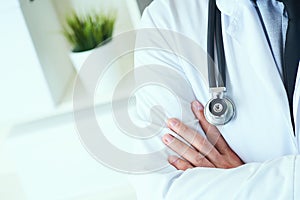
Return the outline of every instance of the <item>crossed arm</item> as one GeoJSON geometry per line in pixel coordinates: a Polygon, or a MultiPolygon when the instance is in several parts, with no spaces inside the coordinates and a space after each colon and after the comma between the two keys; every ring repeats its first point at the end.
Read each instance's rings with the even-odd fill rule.
{"type": "MultiPolygon", "coordinates": [[[[147,68],[146,75],[163,79],[166,79],[165,83],[179,98],[175,97],[163,87],[155,86],[148,86],[138,92],[137,97],[137,105],[139,116],[146,125],[153,120],[149,114],[150,108],[159,105],[164,108],[157,111],[159,113],[152,113],[156,117],[165,119],[164,116],[178,118],[189,124],[188,126],[173,118],[168,121],[168,128],[184,139],[190,146],[182,142],[169,134],[163,136],[163,141],[166,145],[179,154],[182,158],[172,156],[168,158],[170,163],[176,168],[171,167],[155,172],[132,177],[133,183],[137,189],[138,197],[143,200],[182,199],[300,199],[300,178],[300,156],[296,156],[292,155],[261,163],[252,163],[244,164],[240,158],[232,151],[223,138],[217,128],[208,124],[203,115],[203,107],[200,105],[196,106],[192,106],[192,113],[190,103],[196,98],[194,94],[200,94],[196,97],[203,103],[208,98],[202,90],[193,91],[189,85],[180,84],[170,75],[170,71],[163,71],[158,68],[147,68]],[[193,130],[201,131],[199,126],[195,120],[194,113],[199,122],[207,138],[193,130]]],[[[169,58],[169,55],[165,55],[165,59],[161,54],[156,55],[156,51],[149,51],[141,55],[138,52],[136,57],[138,62],[141,66],[150,63],[161,65],[172,65],[173,69],[185,76],[180,67],[176,65],[176,58],[169,58]]],[[[162,143],[161,137],[155,137],[148,141],[141,141],[142,147],[151,152],[160,148],[162,143]]],[[[198,81],[199,88],[205,88],[205,86],[198,81]]],[[[166,128],[161,133],[167,133],[166,128]]],[[[157,160],[168,159],[164,157],[157,160]]]]}
{"type": "MultiPolygon", "coordinates": [[[[168,128],[183,138],[185,143],[170,134],[163,135],[161,143],[165,144],[182,157],[169,156],[168,160],[173,167],[155,172],[134,177],[133,182],[136,187],[140,199],[173,199],[279,199],[300,199],[300,191],[296,188],[300,188],[300,167],[299,156],[292,155],[279,158],[261,163],[249,163],[245,164],[232,150],[221,135],[219,131],[216,127],[210,125],[205,119],[203,113],[203,106],[198,102],[193,102],[192,109],[187,109],[188,105],[187,101],[193,97],[189,95],[188,90],[184,90],[182,94],[189,97],[189,99],[181,99],[183,105],[185,101],[186,109],[194,111],[183,116],[186,123],[194,120],[186,118],[191,117],[194,113],[199,122],[201,127],[206,134],[206,138],[195,130],[195,126],[187,126],[177,119],[173,118],[168,120],[168,128]]],[[[138,107],[143,111],[150,107],[157,104],[157,101],[162,102],[168,112],[167,116],[173,117],[180,117],[179,112],[172,107],[173,103],[172,98],[159,89],[161,96],[156,102],[152,98],[158,93],[157,88],[149,89],[141,92],[137,99],[138,107]]],[[[165,128],[163,133],[168,133],[165,128]]]]}
{"type": "Polygon", "coordinates": [[[162,139],[163,143],[183,158],[173,156],[169,156],[168,161],[172,165],[179,171],[181,171],[180,176],[176,175],[177,178],[170,178],[171,185],[169,186],[168,190],[163,199],[296,199],[300,198],[300,194],[298,190],[300,179],[299,172],[300,168],[299,161],[299,156],[287,156],[262,163],[255,163],[245,164],[229,146],[216,127],[209,124],[204,117],[203,106],[197,101],[192,102],[192,109],[206,135],[206,138],[177,119],[173,118],[168,120],[168,127],[179,136],[185,140],[188,144],[183,142],[170,134],[165,134],[162,139]],[[211,168],[221,168],[218,170],[211,168]]]}
{"type": "MultiPolygon", "coordinates": [[[[168,159],[172,166],[152,173],[132,177],[133,183],[137,189],[138,197],[143,200],[178,199],[300,199],[300,177],[300,157],[292,155],[279,158],[261,163],[249,163],[245,164],[231,149],[220,134],[217,128],[208,124],[203,115],[203,107],[194,103],[192,109],[202,128],[206,135],[205,138],[195,131],[198,127],[198,124],[194,123],[195,119],[193,114],[190,110],[190,102],[197,99],[204,103],[209,97],[203,88],[207,88],[205,84],[200,80],[198,75],[188,63],[174,55],[164,51],[145,49],[147,50],[135,52],[135,63],[136,67],[152,65],[163,66],[170,66],[171,70],[163,70],[159,67],[155,68],[148,67],[143,72],[149,77],[154,77],[153,80],[162,80],[165,85],[179,97],[175,97],[169,92],[162,87],[152,86],[140,90],[137,95],[137,110],[142,121],[145,122],[145,126],[153,120],[149,114],[149,109],[157,105],[163,108],[157,113],[153,113],[158,118],[171,117],[175,117],[189,124],[186,126],[181,122],[173,118],[168,121],[168,127],[191,145],[187,145],[169,134],[163,136],[163,143],[179,154],[182,158],[171,156],[168,159]],[[188,75],[189,79],[181,83],[175,77],[172,72],[177,72],[183,79],[188,75]],[[195,83],[191,87],[191,79],[195,83]],[[194,129],[187,128],[192,126],[194,129]]],[[[155,137],[148,141],[142,141],[142,148],[151,151],[158,149],[162,143],[160,137],[155,137]]],[[[141,38],[142,45],[146,42],[159,46],[158,42],[164,40],[156,40],[151,37],[141,38]]],[[[151,16],[144,18],[144,24],[149,24],[149,28],[153,26],[151,16]]],[[[137,80],[145,78],[145,76],[136,76],[137,80]]],[[[164,157],[157,160],[167,159],[164,157]]],[[[167,129],[162,132],[166,133],[167,129]]]]}

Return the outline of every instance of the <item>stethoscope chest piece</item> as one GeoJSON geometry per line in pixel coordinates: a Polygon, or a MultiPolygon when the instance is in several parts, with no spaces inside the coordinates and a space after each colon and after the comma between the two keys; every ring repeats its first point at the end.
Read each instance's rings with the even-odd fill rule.
{"type": "Polygon", "coordinates": [[[206,119],[210,124],[218,126],[219,125],[224,125],[230,121],[234,117],[235,113],[235,108],[233,102],[225,96],[226,90],[226,61],[224,49],[221,18],[221,11],[217,8],[216,4],[216,0],[209,0],[209,9],[207,38],[207,42],[208,62],[207,61],[208,69],[209,91],[212,95],[212,99],[207,103],[204,109],[204,114],[206,119]],[[215,58],[215,45],[218,58],[218,63],[217,68],[214,64],[215,58]]]}
{"type": "Polygon", "coordinates": [[[223,97],[224,98],[217,97],[216,98],[212,98],[206,105],[204,110],[204,114],[207,121],[211,124],[216,126],[220,125],[224,125],[227,123],[234,117],[235,113],[235,108],[233,103],[230,99],[223,97]]]}

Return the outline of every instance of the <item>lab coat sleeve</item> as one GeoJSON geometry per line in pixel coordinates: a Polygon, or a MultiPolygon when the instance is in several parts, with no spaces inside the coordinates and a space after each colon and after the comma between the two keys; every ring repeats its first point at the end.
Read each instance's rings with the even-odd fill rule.
{"type": "MultiPolygon", "coordinates": [[[[250,163],[235,169],[226,170],[222,169],[196,168],[185,171],[179,171],[167,164],[167,155],[162,154],[161,158],[153,159],[153,162],[165,161],[163,169],[153,172],[149,172],[145,171],[145,174],[136,175],[132,175],[130,179],[136,190],[138,199],[143,200],[158,200],[167,199],[171,200],[192,199],[276,199],[294,199],[294,195],[300,195],[298,190],[293,190],[299,186],[300,179],[299,175],[300,169],[299,160],[300,156],[287,156],[263,163],[250,163]]],[[[169,90],[165,90],[166,86],[162,87],[155,85],[149,85],[139,90],[136,95],[136,101],[138,116],[137,121],[143,122],[145,126],[152,121],[156,116],[163,121],[170,117],[175,117],[181,119],[192,128],[203,134],[198,122],[191,111],[190,104],[195,98],[192,88],[188,85],[180,87],[179,83],[168,76],[168,86],[169,90]],[[159,109],[150,114],[150,109],[158,105],[164,109],[159,109]]],[[[161,140],[162,135],[171,131],[164,127],[159,133],[150,139],[140,141],[140,145],[137,152],[148,153],[159,150],[165,147],[161,140]]],[[[172,66],[180,74],[184,77],[184,72],[175,63],[168,62],[174,59],[162,54],[160,58],[153,55],[156,53],[149,51],[145,54],[141,55],[137,55],[137,63],[140,63],[139,59],[148,62],[151,56],[157,57],[151,61],[164,65],[172,66]],[[169,59],[166,63],[164,57],[169,59]]],[[[159,71],[149,69],[147,75],[155,74],[155,77],[160,77],[163,79],[170,74],[165,74],[159,71]]],[[[252,147],[255,148],[255,143],[252,147]]]]}
{"type": "Polygon", "coordinates": [[[139,178],[144,181],[139,182],[139,186],[141,190],[137,190],[138,199],[166,199],[170,200],[191,199],[211,199],[209,200],[218,199],[257,199],[261,200],[268,199],[273,199],[277,200],[286,199],[300,199],[299,184],[299,175],[300,169],[299,160],[299,156],[287,156],[260,164],[258,163],[247,164],[238,168],[225,170],[221,169],[198,168],[190,169],[184,172],[180,171],[163,174],[154,174],[142,175],[139,178]]]}
{"type": "MultiPolygon", "coordinates": [[[[167,154],[162,154],[161,158],[153,159],[154,163],[165,159],[164,168],[155,171],[137,175],[132,175],[130,179],[136,190],[138,199],[143,200],[154,200],[168,199],[172,200],[193,199],[287,199],[300,198],[300,191],[295,190],[299,185],[300,178],[299,173],[300,171],[299,156],[287,156],[263,163],[250,163],[234,169],[221,169],[195,168],[184,171],[178,171],[167,163],[167,154]]],[[[142,69],[142,73],[136,73],[137,83],[141,83],[143,78],[150,77],[155,77],[154,83],[142,87],[137,90],[136,95],[137,121],[145,126],[151,123],[161,126],[161,122],[172,117],[178,118],[191,127],[203,135],[203,132],[192,112],[189,104],[196,99],[195,94],[195,90],[189,83],[189,77],[185,72],[185,67],[191,67],[188,63],[184,61],[175,54],[161,50],[146,49],[135,52],[135,65],[136,69],[142,69]],[[152,109],[158,106],[159,109],[152,109]]],[[[145,11],[142,21],[142,28],[156,28],[161,26],[156,23],[160,23],[170,17],[167,10],[163,10],[165,7],[160,5],[171,1],[158,1],[145,11]],[[166,13],[158,20],[150,13],[151,9],[162,10],[166,13]]],[[[161,137],[166,133],[171,133],[165,126],[154,136],[146,140],[141,140],[139,145],[136,146],[137,152],[148,153],[160,150],[166,147],[161,141],[161,137]]],[[[197,97],[199,101],[204,102],[207,98],[207,86],[205,82],[200,80],[199,86],[202,90],[197,90],[197,97]]],[[[148,40],[154,44],[158,41],[151,38],[139,38],[137,39],[148,40]]]]}

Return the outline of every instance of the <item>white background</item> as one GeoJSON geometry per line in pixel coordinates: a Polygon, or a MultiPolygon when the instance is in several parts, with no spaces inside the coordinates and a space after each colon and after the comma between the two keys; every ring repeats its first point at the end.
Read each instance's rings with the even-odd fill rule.
{"type": "MultiPolygon", "coordinates": [[[[1,45],[0,52],[0,89],[1,93],[0,108],[0,200],[82,200],[99,199],[103,200],[118,199],[135,199],[135,193],[127,180],[126,175],[115,172],[95,161],[87,152],[82,145],[77,134],[72,113],[72,95],[73,83],[76,73],[69,58],[70,47],[61,34],[62,27],[66,14],[73,9],[79,12],[86,12],[92,8],[99,8],[105,10],[115,9],[118,15],[114,35],[133,29],[137,26],[140,17],[135,0],[90,0],[86,1],[78,0],[36,0],[32,2],[28,0],[0,0],[0,41],[1,45]]],[[[126,140],[117,129],[113,122],[110,109],[105,101],[97,100],[98,118],[106,124],[106,133],[113,133],[110,139],[117,142],[123,149],[130,145],[130,140],[126,140]]],[[[126,61],[128,65],[125,71],[131,68],[132,61],[126,61]]]]}

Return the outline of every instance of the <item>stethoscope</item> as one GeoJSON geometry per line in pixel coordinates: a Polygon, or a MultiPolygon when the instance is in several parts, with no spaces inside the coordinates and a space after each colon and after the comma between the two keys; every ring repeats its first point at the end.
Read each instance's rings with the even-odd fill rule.
{"type": "Polygon", "coordinates": [[[209,90],[210,94],[211,92],[212,98],[208,102],[205,107],[204,112],[207,121],[213,125],[224,125],[230,121],[234,117],[235,113],[235,107],[232,101],[226,95],[226,63],[224,49],[223,39],[222,35],[221,18],[221,13],[219,9],[217,9],[215,0],[209,0],[208,25],[207,42],[208,64],[208,70],[209,90]],[[214,63],[214,48],[215,42],[216,40],[216,47],[218,67],[217,74],[214,63]]]}

